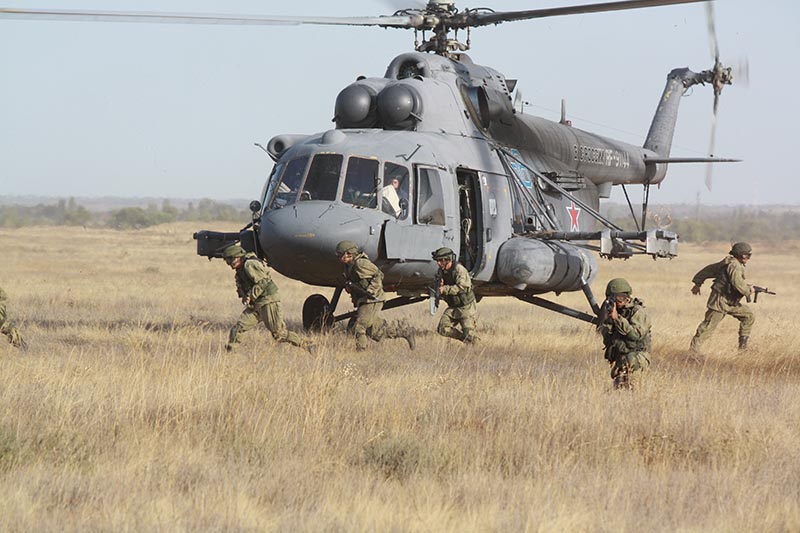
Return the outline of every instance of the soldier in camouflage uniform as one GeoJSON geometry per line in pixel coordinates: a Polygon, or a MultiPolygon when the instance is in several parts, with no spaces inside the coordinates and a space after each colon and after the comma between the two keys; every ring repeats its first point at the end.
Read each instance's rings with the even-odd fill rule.
{"type": "Polygon", "coordinates": [[[7,312],[6,310],[8,298],[4,290],[0,286],[0,334],[5,335],[13,346],[26,350],[27,348],[27,343],[22,338],[17,328],[11,326],[7,321],[7,312]]]}
{"type": "Polygon", "coordinates": [[[706,279],[714,278],[707,304],[707,308],[704,320],[699,325],[689,347],[694,351],[698,351],[701,345],[712,333],[720,322],[726,315],[730,315],[739,320],[739,350],[745,350],[755,318],[750,307],[741,303],[742,297],[749,297],[753,288],[745,281],[745,267],[752,254],[752,248],[748,243],[740,242],[734,244],[728,256],[718,263],[708,265],[695,274],[692,280],[694,285],[691,289],[692,294],[699,295],[701,286],[706,279]]]}
{"type": "Polygon", "coordinates": [[[442,297],[448,305],[439,322],[437,332],[443,336],[459,340],[465,343],[475,343],[478,339],[476,332],[477,328],[476,318],[477,314],[476,298],[473,290],[471,278],[466,268],[456,261],[455,254],[450,248],[442,247],[433,252],[432,256],[439,266],[439,291],[442,297]]]}
{"type": "Polygon", "coordinates": [[[357,351],[365,351],[368,345],[368,337],[378,342],[385,338],[405,338],[411,350],[415,350],[415,333],[412,328],[395,323],[390,325],[379,316],[384,304],[383,274],[364,252],[359,251],[357,246],[354,242],[346,240],[338,243],[336,249],[336,254],[344,266],[345,290],[350,294],[353,304],[357,309],[357,315],[354,329],[357,351]]]}
{"type": "Polygon", "coordinates": [[[631,374],[644,369],[650,365],[649,355],[651,344],[651,326],[642,301],[631,297],[632,289],[630,285],[625,279],[617,278],[609,282],[606,289],[606,298],[615,304],[610,308],[606,321],[599,326],[603,337],[605,350],[604,357],[611,365],[611,376],[614,380],[615,388],[632,389],[633,385],[631,374]]]}
{"type": "Polygon", "coordinates": [[[253,253],[248,253],[237,243],[224,249],[222,254],[225,261],[235,272],[237,292],[245,307],[236,324],[231,328],[226,349],[231,352],[240,341],[241,335],[254,327],[261,321],[271,333],[276,341],[289,343],[313,352],[314,346],[310,341],[303,339],[297,334],[288,330],[283,319],[280,299],[277,287],[273,281],[265,264],[253,253]]]}

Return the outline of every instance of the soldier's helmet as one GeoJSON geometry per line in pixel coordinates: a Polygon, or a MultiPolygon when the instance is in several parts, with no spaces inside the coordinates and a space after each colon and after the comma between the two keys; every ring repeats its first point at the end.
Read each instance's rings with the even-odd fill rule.
{"type": "Polygon", "coordinates": [[[437,261],[441,259],[450,260],[455,260],[455,253],[450,248],[446,247],[442,247],[435,250],[432,254],[432,258],[437,261]]]}
{"type": "Polygon", "coordinates": [[[355,253],[358,249],[358,245],[352,241],[348,240],[343,240],[338,243],[336,247],[336,255],[341,256],[347,253],[355,253]]]}
{"type": "Polygon", "coordinates": [[[609,281],[607,285],[605,293],[606,297],[610,297],[621,294],[625,294],[630,296],[632,292],[631,286],[628,281],[623,278],[616,278],[609,281]]]}
{"type": "Polygon", "coordinates": [[[242,257],[246,255],[246,252],[241,245],[237,244],[233,244],[225,248],[222,253],[222,257],[227,261],[238,257],[242,257]]]}
{"type": "Polygon", "coordinates": [[[731,250],[729,253],[733,256],[739,258],[745,255],[752,255],[752,247],[748,243],[744,242],[738,242],[733,245],[731,250]]]}

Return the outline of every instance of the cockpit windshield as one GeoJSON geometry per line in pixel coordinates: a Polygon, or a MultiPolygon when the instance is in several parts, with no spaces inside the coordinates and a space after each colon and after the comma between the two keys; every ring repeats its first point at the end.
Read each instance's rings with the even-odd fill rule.
{"type": "Polygon", "coordinates": [[[309,157],[305,156],[290,161],[286,166],[285,172],[281,176],[282,164],[277,166],[269,186],[265,199],[265,204],[270,206],[270,208],[280,208],[294,203],[297,199],[300,186],[308,163],[309,157]]]}
{"type": "Polygon", "coordinates": [[[343,159],[343,156],[339,154],[317,154],[314,158],[308,173],[308,176],[300,196],[300,201],[309,200],[318,200],[333,201],[336,197],[343,159]]]}
{"type": "Polygon", "coordinates": [[[368,159],[357,157],[350,157],[348,161],[342,200],[346,203],[359,207],[372,208],[377,208],[379,177],[379,161],[372,159],[368,159]]]}

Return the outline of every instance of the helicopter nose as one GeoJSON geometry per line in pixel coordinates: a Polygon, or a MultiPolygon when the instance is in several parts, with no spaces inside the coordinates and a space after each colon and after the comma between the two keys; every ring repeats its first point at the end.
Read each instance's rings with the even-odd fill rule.
{"type": "Polygon", "coordinates": [[[360,244],[366,244],[372,234],[377,242],[380,225],[378,221],[369,221],[363,211],[326,202],[297,202],[284,208],[267,211],[261,219],[260,242],[271,265],[282,274],[305,282],[326,285],[334,285],[340,282],[342,267],[335,253],[336,244],[343,240],[352,240],[360,244]]]}

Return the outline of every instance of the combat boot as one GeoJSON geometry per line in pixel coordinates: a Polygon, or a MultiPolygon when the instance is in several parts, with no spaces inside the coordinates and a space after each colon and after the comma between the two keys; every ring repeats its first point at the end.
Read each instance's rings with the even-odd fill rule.
{"type": "Polygon", "coordinates": [[[11,328],[10,333],[10,343],[15,347],[23,351],[28,351],[28,345],[26,341],[22,337],[19,332],[16,328],[11,328]]]}
{"type": "Polygon", "coordinates": [[[743,351],[747,349],[747,345],[749,337],[750,336],[739,336],[738,345],[738,350],[743,351]]]}
{"type": "Polygon", "coordinates": [[[405,339],[407,342],[410,350],[415,350],[416,344],[415,333],[416,335],[415,329],[411,327],[407,327],[400,331],[399,336],[405,339]]]}

